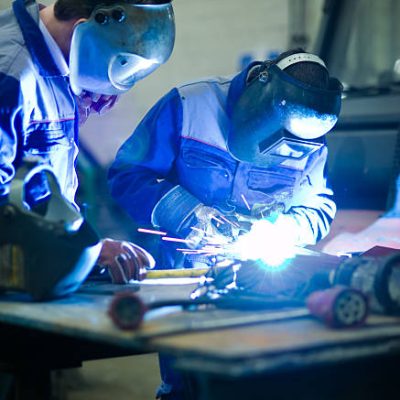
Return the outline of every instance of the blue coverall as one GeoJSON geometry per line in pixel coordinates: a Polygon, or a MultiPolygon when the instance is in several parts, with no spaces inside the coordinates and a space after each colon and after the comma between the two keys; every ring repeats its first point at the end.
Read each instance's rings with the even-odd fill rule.
{"type": "MultiPolygon", "coordinates": [[[[227,139],[230,129],[230,119],[234,105],[244,89],[247,75],[252,65],[233,78],[215,78],[202,80],[173,89],[154,105],[118,152],[109,172],[109,182],[112,195],[137,223],[145,225],[158,224],[158,208],[163,208],[170,226],[159,226],[176,234],[177,228],[186,217],[185,202],[188,197],[206,205],[228,212],[249,213],[248,207],[258,203],[269,203],[274,198],[284,205],[284,214],[292,217],[296,223],[303,245],[315,243],[327,234],[336,211],[332,190],[327,185],[326,172],[327,147],[323,144],[300,164],[289,161],[285,165],[262,167],[239,161],[232,156],[227,147],[227,139]],[[244,203],[243,196],[248,204],[244,203]]],[[[165,398],[181,398],[176,393],[181,389],[182,382],[169,367],[169,360],[161,356],[160,361],[161,372],[164,383],[160,393],[172,393],[165,398]]],[[[167,256],[162,258],[163,262],[173,264],[158,267],[173,267],[174,260],[167,256]]]]}
{"type": "MultiPolygon", "coordinates": [[[[16,0],[13,4],[13,8],[0,13],[0,201],[7,195],[10,183],[24,156],[40,156],[52,167],[64,196],[73,204],[78,182],[75,167],[77,153],[78,127],[76,100],[70,88],[68,76],[65,71],[61,72],[55,62],[39,26],[39,6],[34,2],[26,2],[22,0],[16,0]]],[[[32,184],[37,193],[33,193],[32,197],[45,195],[47,190],[43,181],[43,187],[39,184],[32,184]]]]}
{"type": "MultiPolygon", "coordinates": [[[[235,211],[242,214],[249,214],[248,207],[258,203],[270,203],[274,198],[284,205],[283,213],[295,219],[302,238],[302,245],[313,244],[327,235],[336,210],[332,191],[327,185],[326,172],[327,147],[323,145],[306,159],[297,164],[289,160],[285,165],[262,167],[239,161],[230,154],[227,147],[227,137],[230,127],[230,118],[233,106],[243,90],[248,68],[232,79],[217,78],[204,80],[173,89],[154,106],[119,150],[109,172],[109,182],[112,195],[137,223],[147,225],[158,223],[153,212],[161,203],[166,204],[171,196],[170,213],[174,214],[175,225],[179,225],[179,219],[183,217],[179,201],[186,198],[185,194],[189,193],[201,203],[228,212],[235,211]]],[[[170,228],[161,226],[162,230],[170,228]]]]}

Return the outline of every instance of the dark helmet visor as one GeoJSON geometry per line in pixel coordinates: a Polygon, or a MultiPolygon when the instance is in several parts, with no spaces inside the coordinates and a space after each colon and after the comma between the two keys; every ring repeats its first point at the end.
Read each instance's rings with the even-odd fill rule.
{"type": "Polygon", "coordinates": [[[342,87],[341,83],[336,78],[330,78],[328,89],[321,89],[302,82],[283,71],[274,64],[266,64],[260,75],[247,86],[235,106],[233,112],[231,129],[228,140],[228,146],[233,155],[237,158],[244,161],[252,161],[252,156],[256,147],[261,143],[271,146],[279,139],[276,132],[285,130],[300,140],[311,140],[321,137],[331,130],[337,121],[340,112],[342,87]]]}

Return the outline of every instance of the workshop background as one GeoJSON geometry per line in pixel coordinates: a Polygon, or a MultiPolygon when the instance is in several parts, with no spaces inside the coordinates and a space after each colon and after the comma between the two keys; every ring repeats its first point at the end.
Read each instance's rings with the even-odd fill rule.
{"type": "MultiPolygon", "coordinates": [[[[124,219],[121,212],[108,196],[105,178],[107,168],[119,147],[130,134],[147,111],[161,96],[173,87],[201,77],[213,75],[229,75],[238,71],[253,59],[265,59],[289,48],[301,46],[311,51],[317,35],[323,0],[173,0],[176,22],[176,43],[171,59],[120,99],[116,107],[105,116],[92,117],[82,129],[81,138],[82,149],[79,159],[81,187],[79,194],[82,203],[87,203],[87,215],[102,236],[111,236],[115,238],[131,238],[135,227],[124,219]]],[[[87,362],[79,369],[61,372],[53,377],[57,399],[69,400],[94,399],[143,400],[152,399],[159,382],[157,354],[150,354],[116,359],[87,362]]],[[[11,0],[0,0],[0,10],[11,5],[11,0]]],[[[47,5],[52,1],[41,1],[47,5]]]]}

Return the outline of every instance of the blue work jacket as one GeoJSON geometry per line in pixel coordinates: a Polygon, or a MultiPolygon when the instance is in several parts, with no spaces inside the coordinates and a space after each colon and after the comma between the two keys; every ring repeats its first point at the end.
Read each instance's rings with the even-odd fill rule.
{"type": "Polygon", "coordinates": [[[15,0],[13,8],[0,13],[0,200],[6,196],[9,190],[9,185],[24,156],[41,156],[53,169],[60,185],[62,194],[73,203],[78,183],[75,168],[75,162],[77,154],[77,136],[76,99],[70,88],[68,76],[63,76],[56,65],[38,25],[39,21],[39,9],[37,4],[32,1],[15,0]]]}
{"type": "MultiPolygon", "coordinates": [[[[151,224],[153,209],[178,187],[197,198],[203,204],[223,210],[248,214],[251,207],[257,203],[270,203],[274,198],[284,205],[283,213],[295,219],[301,231],[302,245],[313,244],[327,234],[336,211],[332,190],[328,187],[325,174],[327,154],[327,147],[323,144],[299,167],[289,162],[285,165],[262,167],[235,159],[226,147],[230,128],[230,118],[233,106],[244,89],[248,69],[233,78],[216,78],[206,79],[175,88],[158,101],[119,150],[109,172],[109,181],[112,195],[138,224],[151,224]]],[[[169,212],[179,214],[179,207],[172,208],[169,212]]]]}

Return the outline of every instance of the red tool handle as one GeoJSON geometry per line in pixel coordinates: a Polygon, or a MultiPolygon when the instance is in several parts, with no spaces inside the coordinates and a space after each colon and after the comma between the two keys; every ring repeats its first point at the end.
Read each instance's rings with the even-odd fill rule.
{"type": "Polygon", "coordinates": [[[349,327],[358,326],[364,323],[367,317],[369,309],[368,304],[368,300],[364,293],[358,290],[344,286],[336,286],[329,289],[314,292],[307,298],[306,303],[311,314],[322,320],[326,324],[331,327],[349,327]]]}
{"type": "Polygon", "coordinates": [[[136,329],[139,327],[143,320],[144,315],[147,310],[147,308],[143,302],[135,293],[129,292],[121,292],[116,294],[110,304],[108,312],[109,315],[116,326],[123,330],[131,330],[136,329]]]}

